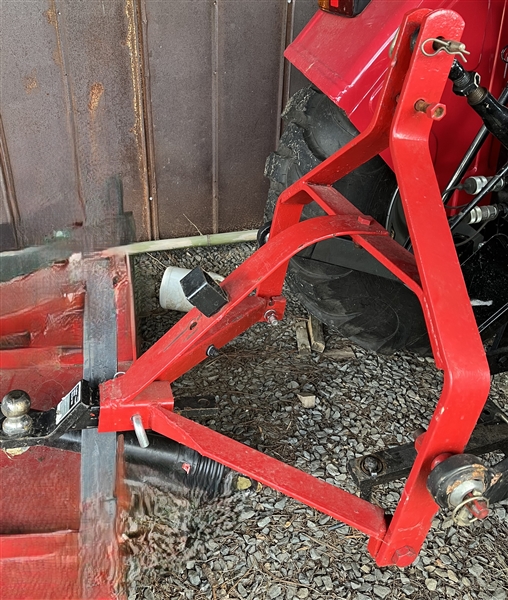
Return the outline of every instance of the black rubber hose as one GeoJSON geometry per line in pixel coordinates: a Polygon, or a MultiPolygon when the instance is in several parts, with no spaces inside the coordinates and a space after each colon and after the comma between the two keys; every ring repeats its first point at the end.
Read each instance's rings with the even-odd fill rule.
{"type": "MultiPolygon", "coordinates": [[[[490,133],[486,126],[484,124],[478,132],[457,168],[451,179],[443,192],[442,196],[444,204],[448,200],[451,194],[460,182],[485,141],[490,133]]],[[[503,105],[508,101],[508,85],[506,85],[498,99],[498,102],[503,105]]]]}
{"type": "Polygon", "coordinates": [[[476,72],[466,71],[462,65],[455,59],[449,74],[449,78],[453,81],[453,92],[458,95],[467,97],[469,105],[479,114],[488,130],[508,149],[508,108],[501,103],[497,101],[487,89],[480,85],[480,77],[476,72]]]}
{"type": "MultiPolygon", "coordinates": [[[[168,438],[152,433],[147,433],[151,445],[146,448],[141,448],[134,432],[124,432],[124,456],[127,463],[146,466],[154,469],[164,478],[171,478],[190,490],[202,490],[211,498],[220,494],[223,480],[227,470],[224,465],[204,456],[193,450],[168,438]]],[[[81,449],[81,431],[69,431],[51,443],[52,447],[79,453],[81,449]]]]}

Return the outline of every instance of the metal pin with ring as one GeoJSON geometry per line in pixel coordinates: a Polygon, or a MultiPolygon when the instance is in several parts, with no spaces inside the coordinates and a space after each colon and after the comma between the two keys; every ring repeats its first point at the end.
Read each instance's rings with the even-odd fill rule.
{"type": "Polygon", "coordinates": [[[135,433],[139,444],[141,448],[147,448],[149,445],[149,440],[147,436],[146,431],[143,425],[141,415],[136,414],[132,416],[131,420],[133,424],[135,433]]]}
{"type": "Polygon", "coordinates": [[[470,52],[466,50],[466,47],[464,43],[453,40],[448,40],[436,38],[429,38],[422,42],[420,49],[423,54],[428,57],[432,57],[443,51],[451,55],[459,55],[465,63],[467,61],[465,54],[470,54],[470,52]],[[434,52],[432,53],[425,51],[425,46],[430,42],[432,42],[434,52]]]}
{"type": "Polygon", "coordinates": [[[481,520],[488,516],[489,510],[489,500],[482,495],[475,496],[473,495],[468,495],[453,509],[452,518],[455,523],[460,526],[468,525],[478,520],[481,520]],[[475,510],[469,508],[472,503],[480,503],[480,507],[483,512],[483,516],[479,516],[475,510]],[[472,518],[464,519],[462,508],[466,508],[470,513],[472,518]]]}

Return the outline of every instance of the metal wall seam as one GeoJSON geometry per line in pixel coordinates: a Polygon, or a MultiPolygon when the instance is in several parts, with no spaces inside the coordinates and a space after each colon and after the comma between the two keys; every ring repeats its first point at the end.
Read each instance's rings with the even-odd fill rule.
{"type": "Polygon", "coordinates": [[[19,221],[19,212],[17,204],[14,182],[3,126],[1,115],[0,116],[0,192],[1,196],[0,217],[1,236],[0,243],[0,250],[4,250],[17,248],[19,243],[16,226],[19,221]]]}
{"type": "Polygon", "coordinates": [[[211,30],[212,34],[211,44],[212,54],[212,156],[212,233],[219,233],[219,153],[220,149],[219,132],[220,107],[219,99],[219,0],[213,0],[211,9],[212,11],[212,26],[211,30]]]}
{"type": "Polygon", "coordinates": [[[146,0],[136,0],[136,20],[138,31],[138,37],[141,77],[141,84],[142,100],[144,123],[145,151],[147,171],[147,183],[149,198],[150,228],[151,232],[150,239],[156,240],[160,239],[159,220],[159,211],[156,170],[155,149],[151,92],[151,80],[148,45],[148,18],[146,12],[146,0]]]}
{"type": "Polygon", "coordinates": [[[294,22],[295,4],[297,0],[282,0],[285,4],[284,21],[282,29],[281,41],[280,64],[280,73],[279,92],[277,105],[278,109],[277,121],[278,125],[275,132],[275,149],[278,145],[280,136],[282,133],[283,125],[281,117],[283,111],[289,99],[289,92],[291,69],[291,65],[285,60],[284,55],[285,48],[292,41],[293,37],[294,22]]]}

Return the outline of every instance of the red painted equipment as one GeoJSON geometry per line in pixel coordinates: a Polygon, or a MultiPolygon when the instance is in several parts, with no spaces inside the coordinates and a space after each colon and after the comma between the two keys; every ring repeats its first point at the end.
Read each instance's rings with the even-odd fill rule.
{"type": "Polygon", "coordinates": [[[415,559],[438,509],[426,488],[431,463],[438,454],[463,452],[489,392],[490,374],[470,306],[438,188],[428,145],[432,119],[414,107],[421,98],[428,103],[439,103],[454,57],[443,53],[428,58],[419,49],[427,38],[460,39],[464,21],[454,12],[421,10],[411,13],[403,22],[377,110],[370,127],[351,143],[282,194],[276,210],[269,241],[222,283],[230,302],[216,315],[207,319],[195,308],[138,360],[124,376],[101,385],[100,431],[127,429],[133,414],[140,414],[146,428],[158,431],[314,507],[367,533],[370,538],[369,549],[380,565],[396,564],[403,567],[415,559]],[[305,246],[338,235],[348,235],[396,275],[419,297],[426,317],[437,365],[445,371],[445,386],[398,507],[388,528],[378,508],[322,482],[309,485],[306,476],[261,454],[160,408],[158,404],[137,403],[136,397],[158,377],[171,382],[206,357],[206,349],[212,344],[219,348],[253,323],[264,320],[267,310],[275,310],[278,319],[282,317],[283,302],[280,296],[289,259],[305,246]],[[395,243],[381,226],[361,213],[329,185],[390,146],[415,251],[414,256],[395,243]],[[299,223],[302,207],[313,199],[330,215],[299,223]],[[408,41],[418,26],[420,30],[413,55],[408,41]]]}
{"type": "MultiPolygon", "coordinates": [[[[127,272],[124,261],[110,258],[119,322],[119,370],[126,373],[100,385],[99,432],[132,431],[135,416],[145,429],[156,431],[356,528],[369,537],[369,551],[379,565],[407,566],[415,560],[439,508],[426,487],[434,460],[443,454],[462,454],[489,394],[490,374],[445,213],[429,147],[429,140],[436,110],[422,110],[422,106],[439,106],[454,57],[444,51],[428,57],[422,50],[429,39],[460,40],[465,25],[461,16],[449,10],[422,9],[409,12],[403,19],[382,89],[376,95],[377,106],[369,126],[356,138],[280,195],[268,242],[220,284],[229,297],[226,305],[209,318],[195,308],[141,357],[135,361],[127,272]],[[422,306],[437,367],[444,371],[444,387],[426,433],[419,439],[418,452],[394,516],[389,520],[381,508],[195,423],[173,412],[171,383],[205,358],[211,345],[219,349],[256,322],[267,322],[283,318],[285,301],[281,294],[289,260],[303,248],[336,236],[348,236],[385,266],[416,294],[422,306]],[[399,246],[379,223],[359,211],[330,185],[374,156],[388,150],[399,185],[414,254],[399,246]],[[299,222],[303,206],[314,201],[327,215],[299,222]]],[[[25,389],[35,398],[44,398],[35,408],[50,408],[81,379],[79,331],[82,326],[82,286],[71,265],[48,269],[60,289],[71,286],[62,299],[60,291],[23,299],[34,278],[46,276],[43,272],[3,285],[2,294],[13,306],[3,307],[0,328],[2,345],[0,394],[17,387],[25,389]]],[[[33,565],[35,574],[54,567],[53,556],[63,557],[68,578],[76,574],[77,523],[76,482],[72,473],[68,478],[71,509],[65,520],[54,511],[44,532],[34,537],[33,523],[11,527],[8,522],[1,521],[0,566],[5,579],[9,562],[33,565]]],[[[3,454],[1,466],[11,488],[20,474],[7,467],[9,459],[3,454]]],[[[33,449],[12,462],[26,465],[40,453],[43,465],[45,450],[33,449]]],[[[67,592],[54,580],[54,597],[66,597],[67,592]]],[[[7,493],[0,508],[2,518],[12,497],[7,493]]],[[[33,486],[44,488],[44,470],[33,486]]],[[[104,586],[102,594],[113,593],[104,586]]]]}
{"type": "MultiPolygon", "coordinates": [[[[466,67],[480,73],[483,83],[498,97],[502,88],[504,64],[499,60],[500,51],[506,43],[505,35],[506,5],[504,1],[488,2],[475,0],[453,5],[445,0],[390,0],[388,11],[386,0],[371,0],[366,9],[353,20],[318,11],[301,34],[286,50],[285,57],[318,88],[344,110],[351,121],[360,132],[368,127],[377,106],[386,71],[390,63],[389,50],[394,35],[404,15],[409,11],[424,6],[431,9],[452,8],[460,14],[466,23],[462,38],[470,54],[466,67]]],[[[433,126],[430,138],[430,147],[440,189],[444,189],[457,165],[457,157],[463,155],[482,124],[480,119],[471,110],[465,120],[463,100],[453,95],[451,86],[447,85],[440,100],[448,107],[447,117],[433,126]]],[[[489,169],[490,140],[483,148],[468,174],[483,173],[489,169]]],[[[381,154],[389,165],[393,166],[389,148],[381,154]]]]}

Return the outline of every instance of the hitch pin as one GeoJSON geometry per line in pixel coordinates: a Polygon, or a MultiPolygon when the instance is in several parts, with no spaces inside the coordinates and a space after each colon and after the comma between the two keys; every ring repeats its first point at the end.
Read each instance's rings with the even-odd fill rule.
{"type": "Polygon", "coordinates": [[[429,38],[421,43],[421,52],[428,57],[432,57],[443,51],[451,55],[458,55],[462,58],[464,62],[468,62],[464,54],[470,54],[470,52],[466,50],[466,47],[464,43],[453,40],[448,40],[436,38],[429,38]],[[432,41],[432,45],[434,52],[430,53],[425,50],[425,46],[432,41]]]}
{"type": "Polygon", "coordinates": [[[149,446],[149,441],[146,432],[145,428],[144,428],[141,416],[138,414],[134,414],[131,419],[134,427],[135,433],[138,441],[141,448],[145,448],[149,446]]]}

